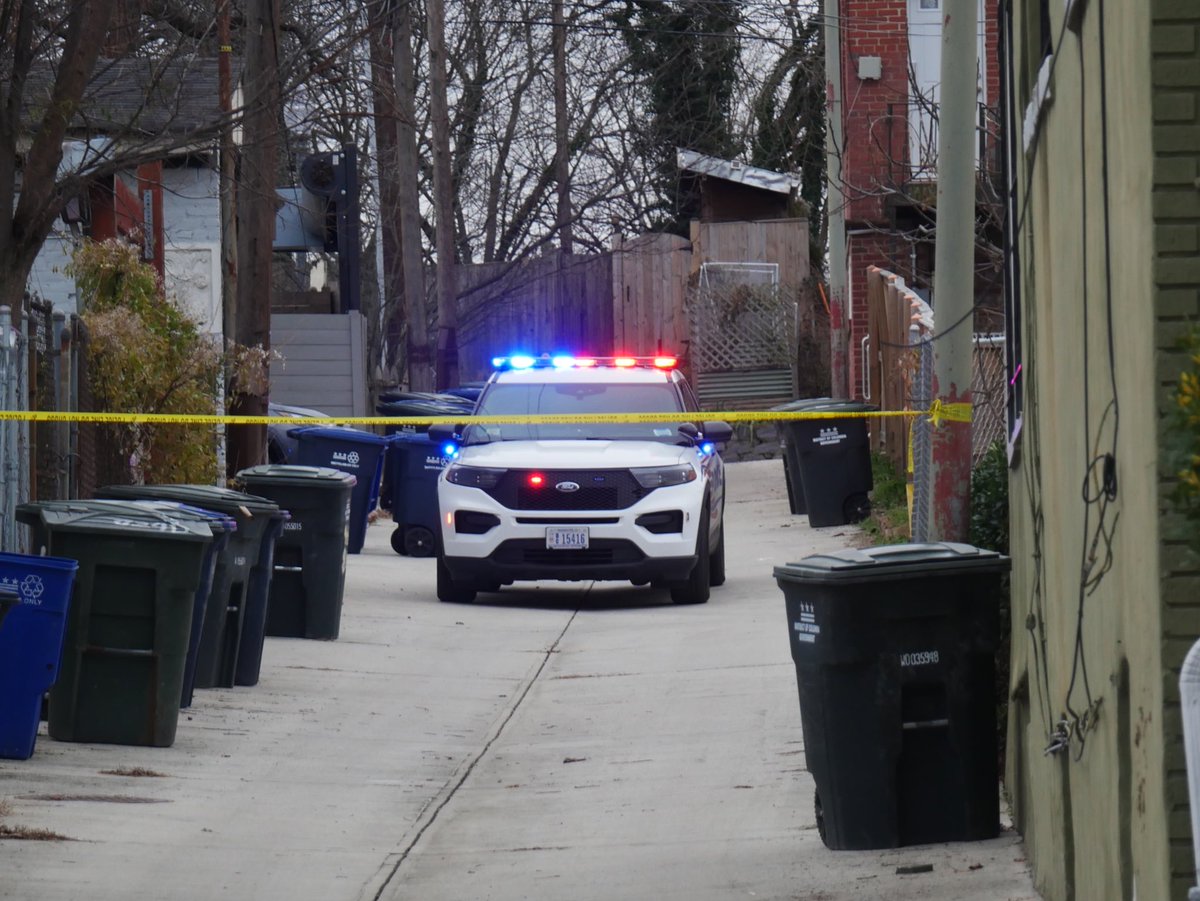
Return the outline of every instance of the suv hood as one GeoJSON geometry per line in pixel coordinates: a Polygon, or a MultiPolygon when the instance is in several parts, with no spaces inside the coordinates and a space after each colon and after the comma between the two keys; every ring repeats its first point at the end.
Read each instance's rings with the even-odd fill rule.
{"type": "Polygon", "coordinates": [[[694,460],[696,449],[652,441],[623,440],[579,440],[505,441],[464,447],[457,461],[465,465],[511,469],[543,468],[548,469],[615,469],[671,465],[694,460]]]}

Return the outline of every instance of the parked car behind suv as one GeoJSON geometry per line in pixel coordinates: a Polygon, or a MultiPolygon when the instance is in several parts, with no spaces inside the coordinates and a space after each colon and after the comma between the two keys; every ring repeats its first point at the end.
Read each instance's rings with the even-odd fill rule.
{"type": "Polygon", "coordinates": [[[733,435],[728,423],[700,421],[698,400],[673,358],[536,358],[515,356],[494,361],[498,368],[483,386],[474,415],[497,420],[472,423],[463,428],[435,424],[429,434],[437,440],[455,439],[457,446],[438,482],[441,539],[437,556],[437,594],[442,601],[470,602],[478,591],[492,591],[518,580],[625,580],[669,589],[674,603],[706,603],[710,587],[724,584],[724,467],[717,448],[733,435]],[[564,421],[531,424],[526,417],[547,414],[562,416],[564,421]],[[621,421],[594,421],[596,414],[621,414],[621,421]]]}

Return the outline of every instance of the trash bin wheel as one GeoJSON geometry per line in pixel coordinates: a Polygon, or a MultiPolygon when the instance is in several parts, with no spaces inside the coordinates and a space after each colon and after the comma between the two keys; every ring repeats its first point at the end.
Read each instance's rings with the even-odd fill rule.
{"type": "Polygon", "coordinates": [[[671,587],[671,599],[676,604],[699,604],[709,601],[710,577],[710,559],[708,525],[708,504],[706,500],[701,511],[696,547],[697,560],[687,579],[671,587]]]}
{"type": "Polygon", "coordinates": [[[823,814],[823,810],[819,794],[814,790],[814,810],[817,829],[822,842],[828,846],[826,834],[826,826],[823,814]]]}
{"type": "Polygon", "coordinates": [[[393,549],[398,555],[406,555],[404,543],[404,537],[405,529],[401,526],[397,526],[392,533],[390,537],[390,542],[393,549]]]}
{"type": "Polygon", "coordinates": [[[436,552],[436,540],[434,534],[430,529],[420,526],[408,526],[403,529],[403,539],[404,553],[413,557],[430,557],[436,552]]]}
{"type": "Polygon", "coordinates": [[[866,493],[855,493],[846,498],[843,503],[843,511],[844,521],[848,523],[860,522],[868,517],[871,511],[870,501],[866,493]]]}
{"type": "Polygon", "coordinates": [[[440,601],[451,603],[471,603],[475,598],[476,590],[464,584],[453,579],[445,565],[443,557],[439,554],[436,561],[436,592],[440,601]]]}

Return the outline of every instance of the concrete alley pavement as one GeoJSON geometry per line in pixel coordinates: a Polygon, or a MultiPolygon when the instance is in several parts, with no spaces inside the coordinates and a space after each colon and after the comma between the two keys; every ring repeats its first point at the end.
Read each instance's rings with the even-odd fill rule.
{"type": "Polygon", "coordinates": [[[703,607],[675,607],[666,592],[613,584],[524,584],[461,606],[436,601],[433,560],[399,557],[389,548],[390,521],[371,527],[363,554],[349,558],[340,638],[334,643],[268,638],[258,687],[201,691],[181,716],[176,744],[164,749],[63,743],[41,735],[32,760],[0,762],[0,899],[126,901],[130,898],[349,901],[415,899],[943,899],[1036,900],[1018,835],[1007,829],[996,840],[861,852],[830,852],[817,836],[782,594],[772,576],[772,566],[860,540],[857,527],[810,529],[804,517],[789,514],[778,460],[728,466],[727,581],[703,607]]]}

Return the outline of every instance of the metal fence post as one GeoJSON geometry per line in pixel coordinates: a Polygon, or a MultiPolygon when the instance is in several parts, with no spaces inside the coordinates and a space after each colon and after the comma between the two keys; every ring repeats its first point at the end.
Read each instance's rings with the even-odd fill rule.
{"type": "MultiPolygon", "coordinates": [[[[15,549],[15,482],[16,448],[12,439],[15,435],[15,423],[7,420],[0,423],[0,449],[3,453],[3,459],[0,463],[0,541],[0,550],[10,551],[15,549]]],[[[12,327],[11,309],[7,306],[0,306],[0,405],[5,410],[15,410],[15,391],[13,365],[15,338],[12,327]]]]}

